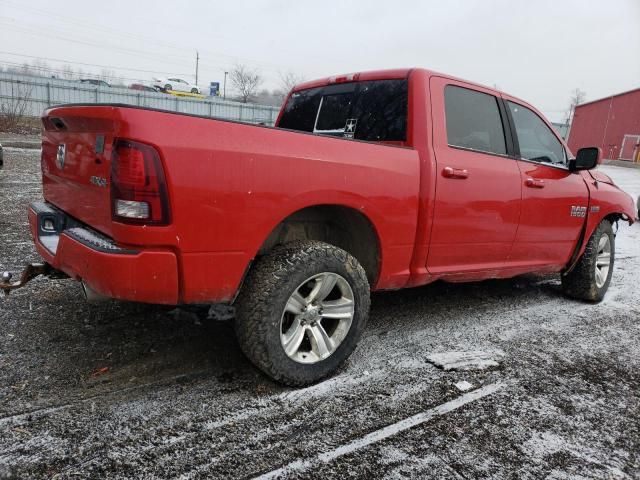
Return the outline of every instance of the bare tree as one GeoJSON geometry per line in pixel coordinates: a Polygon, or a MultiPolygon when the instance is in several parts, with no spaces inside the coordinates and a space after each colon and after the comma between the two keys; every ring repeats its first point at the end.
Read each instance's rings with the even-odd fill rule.
{"type": "Polygon", "coordinates": [[[66,64],[62,66],[61,77],[68,80],[74,79],[75,75],[75,73],[70,65],[66,64]]]}
{"type": "Polygon", "coordinates": [[[101,74],[97,77],[100,79],[108,83],[112,83],[113,81],[116,77],[116,73],[114,70],[103,68],[100,73],[101,74]]]}
{"type": "Polygon", "coordinates": [[[30,64],[26,62],[22,64],[20,68],[19,73],[26,75],[34,75],[47,76],[50,72],[50,68],[48,64],[45,60],[39,59],[35,59],[30,64]]]}
{"type": "Polygon", "coordinates": [[[575,88],[572,93],[570,98],[570,102],[565,118],[565,124],[568,129],[573,119],[575,108],[582,103],[583,103],[586,97],[586,93],[578,88],[575,88]]]}
{"type": "Polygon", "coordinates": [[[20,68],[20,73],[26,75],[32,75],[33,73],[31,66],[26,62],[24,62],[20,68]]]}
{"type": "Polygon", "coordinates": [[[285,73],[280,72],[280,86],[279,90],[283,91],[287,95],[297,84],[301,83],[306,79],[302,75],[296,74],[290,70],[285,73]]]}
{"type": "Polygon", "coordinates": [[[244,65],[238,64],[230,72],[230,80],[232,84],[239,92],[239,97],[243,103],[247,103],[250,98],[254,97],[263,80],[259,72],[251,69],[244,65]]]}
{"type": "Polygon", "coordinates": [[[32,89],[29,85],[11,82],[11,89],[9,97],[4,100],[0,104],[0,131],[15,131],[24,119],[29,103],[31,99],[32,89]]]}
{"type": "Polygon", "coordinates": [[[304,77],[289,70],[285,73],[280,72],[279,76],[280,78],[280,84],[278,88],[274,90],[273,95],[278,99],[278,104],[282,103],[289,93],[297,84],[302,83],[305,79],[304,77]]]}
{"type": "Polygon", "coordinates": [[[39,58],[32,61],[32,67],[35,71],[37,75],[46,76],[48,76],[51,72],[51,68],[48,63],[44,60],[39,58]]]}

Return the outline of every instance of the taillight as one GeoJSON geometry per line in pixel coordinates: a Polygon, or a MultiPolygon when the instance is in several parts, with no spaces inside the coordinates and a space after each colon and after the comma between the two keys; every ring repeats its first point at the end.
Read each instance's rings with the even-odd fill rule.
{"type": "Polygon", "coordinates": [[[166,182],[161,161],[158,152],[151,146],[137,142],[126,140],[116,140],[112,153],[111,166],[111,188],[112,216],[114,220],[126,223],[142,224],[165,225],[169,224],[169,209],[166,182]]]}

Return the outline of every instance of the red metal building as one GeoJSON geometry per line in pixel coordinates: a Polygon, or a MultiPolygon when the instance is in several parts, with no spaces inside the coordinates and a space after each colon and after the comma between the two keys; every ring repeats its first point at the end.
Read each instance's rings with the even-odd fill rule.
{"type": "Polygon", "coordinates": [[[574,154],[580,147],[595,146],[602,148],[603,157],[607,159],[619,159],[633,161],[640,161],[640,88],[583,104],[576,107],[573,121],[570,130],[568,142],[570,148],[574,154]]]}

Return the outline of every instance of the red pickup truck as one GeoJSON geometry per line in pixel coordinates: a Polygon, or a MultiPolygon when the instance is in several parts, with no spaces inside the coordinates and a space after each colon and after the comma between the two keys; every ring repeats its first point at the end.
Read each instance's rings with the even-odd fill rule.
{"type": "Polygon", "coordinates": [[[274,379],[290,385],[307,385],[333,372],[352,353],[368,319],[371,291],[419,286],[438,280],[461,282],[510,277],[526,273],[560,273],[566,294],[589,301],[601,301],[610,283],[614,261],[615,221],[636,221],[635,202],[605,175],[594,169],[599,161],[597,148],[583,149],[575,157],[541,114],[526,102],[489,88],[420,68],[369,72],[333,77],[298,85],[287,97],[274,128],[123,105],[71,105],[49,108],[43,115],[42,165],[44,201],[31,204],[29,219],[36,247],[46,264],[30,267],[16,283],[7,274],[0,288],[9,291],[39,273],[63,273],[82,282],[88,296],[165,304],[233,303],[236,307],[235,325],[240,346],[252,362],[274,379]]]}

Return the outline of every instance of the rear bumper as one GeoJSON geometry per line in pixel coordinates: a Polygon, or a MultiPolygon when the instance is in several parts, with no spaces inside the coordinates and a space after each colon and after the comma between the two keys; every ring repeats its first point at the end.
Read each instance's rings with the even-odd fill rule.
{"type": "Polygon", "coordinates": [[[153,249],[123,248],[111,239],[76,221],[60,210],[45,202],[34,202],[29,209],[29,222],[37,251],[48,264],[73,278],[84,282],[94,291],[111,298],[140,302],[162,304],[177,304],[179,300],[178,264],[175,253],[169,250],[153,249]]]}

